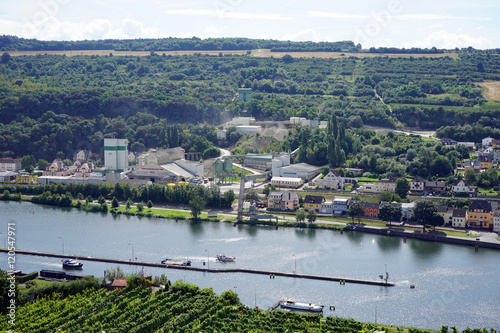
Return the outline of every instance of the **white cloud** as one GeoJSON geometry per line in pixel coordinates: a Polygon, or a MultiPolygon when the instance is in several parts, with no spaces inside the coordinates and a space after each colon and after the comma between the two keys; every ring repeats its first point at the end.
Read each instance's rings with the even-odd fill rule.
{"type": "Polygon", "coordinates": [[[471,46],[478,49],[486,49],[494,47],[492,41],[486,38],[481,37],[477,37],[465,34],[461,34],[451,33],[446,31],[440,30],[442,31],[434,32],[427,37],[422,40],[413,42],[408,42],[404,47],[413,47],[430,48],[434,46],[438,48],[452,49],[456,47],[466,47],[471,46]]]}
{"type": "Polygon", "coordinates": [[[322,18],[346,19],[369,19],[373,17],[372,15],[362,14],[352,14],[337,12],[312,11],[307,11],[307,16],[311,17],[322,18]]]}
{"type": "Polygon", "coordinates": [[[291,17],[280,15],[282,14],[256,13],[239,12],[233,11],[217,10],[195,9],[181,9],[177,10],[167,10],[166,13],[170,15],[200,16],[213,17],[226,18],[239,19],[262,20],[290,20],[291,17]]]}
{"type": "Polygon", "coordinates": [[[283,40],[298,41],[318,41],[317,32],[311,29],[306,29],[293,34],[288,34],[284,35],[281,39],[283,40]]]}
{"type": "Polygon", "coordinates": [[[11,33],[26,38],[36,38],[42,40],[73,40],[96,39],[119,38],[146,38],[159,37],[158,29],[153,27],[145,27],[141,22],[131,19],[125,19],[117,24],[120,25],[114,25],[111,21],[104,19],[95,19],[86,23],[80,22],[59,21],[56,17],[44,20],[31,22],[26,21],[22,24],[4,20],[0,20],[2,26],[7,28],[4,33],[11,33]]]}
{"type": "Polygon", "coordinates": [[[213,25],[212,25],[205,27],[203,30],[204,34],[209,35],[207,36],[211,36],[220,35],[223,31],[223,29],[221,29],[213,25]]]}

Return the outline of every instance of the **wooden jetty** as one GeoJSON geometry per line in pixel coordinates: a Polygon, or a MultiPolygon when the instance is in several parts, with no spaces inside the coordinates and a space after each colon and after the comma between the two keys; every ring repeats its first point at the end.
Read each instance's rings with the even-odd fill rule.
{"type": "MultiPolygon", "coordinates": [[[[395,284],[384,280],[379,281],[341,277],[337,277],[309,274],[292,273],[273,271],[252,269],[238,268],[229,268],[219,269],[202,267],[171,265],[159,263],[146,262],[115,259],[92,257],[87,256],[65,255],[32,251],[16,250],[15,254],[62,258],[77,259],[81,261],[90,261],[101,262],[124,265],[131,265],[163,268],[194,271],[212,273],[240,273],[287,277],[294,278],[339,282],[343,284],[350,283],[370,285],[390,287],[395,286],[395,284]]],[[[0,249],[0,252],[9,252],[5,249],[0,249]]]]}

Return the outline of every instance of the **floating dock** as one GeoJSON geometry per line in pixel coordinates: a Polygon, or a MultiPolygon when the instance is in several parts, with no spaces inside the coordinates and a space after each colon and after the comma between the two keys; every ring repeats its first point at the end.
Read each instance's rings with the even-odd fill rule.
{"type": "MultiPolygon", "coordinates": [[[[262,270],[239,268],[232,268],[216,269],[212,268],[188,266],[172,265],[157,263],[124,260],[84,256],[66,255],[33,251],[16,250],[15,253],[22,255],[30,255],[47,257],[76,259],[80,261],[89,261],[100,262],[124,265],[131,265],[173,269],[194,271],[212,273],[240,273],[287,277],[304,279],[328,281],[339,282],[343,284],[350,283],[370,285],[390,287],[395,286],[395,284],[384,280],[379,281],[341,277],[337,277],[318,275],[281,272],[275,271],[262,270]]],[[[9,252],[5,249],[0,249],[0,252],[9,252]]]]}

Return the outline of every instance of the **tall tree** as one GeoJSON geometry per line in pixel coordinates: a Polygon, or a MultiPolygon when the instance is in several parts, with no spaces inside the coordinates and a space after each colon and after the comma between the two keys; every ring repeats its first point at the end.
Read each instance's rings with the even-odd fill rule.
{"type": "Polygon", "coordinates": [[[437,214],[437,208],[435,203],[429,200],[424,200],[416,202],[414,209],[412,213],[412,220],[418,223],[422,224],[424,232],[425,230],[425,225],[433,221],[433,219],[436,219],[435,215],[437,214]]]}
{"type": "Polygon", "coordinates": [[[365,212],[364,208],[361,203],[355,203],[349,207],[347,212],[348,214],[353,220],[354,222],[354,218],[357,217],[358,219],[358,223],[360,223],[360,217],[363,216],[364,216],[365,212]]]}
{"type": "Polygon", "coordinates": [[[199,196],[195,196],[194,198],[189,201],[189,205],[191,208],[191,213],[193,217],[194,220],[197,220],[198,218],[205,206],[205,201],[199,196]]]}
{"type": "Polygon", "coordinates": [[[405,178],[398,178],[396,182],[395,193],[399,195],[399,197],[403,198],[404,200],[407,196],[408,192],[410,189],[410,185],[407,179],[405,178]]]}
{"type": "Polygon", "coordinates": [[[34,168],[35,168],[36,164],[34,157],[31,155],[25,155],[21,160],[21,166],[25,171],[29,173],[33,172],[34,168]]]}

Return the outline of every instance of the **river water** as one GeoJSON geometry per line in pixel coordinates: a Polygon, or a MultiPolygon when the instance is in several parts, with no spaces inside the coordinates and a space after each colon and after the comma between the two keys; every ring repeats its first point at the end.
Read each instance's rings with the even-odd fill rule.
{"type": "MultiPolygon", "coordinates": [[[[483,249],[445,244],[398,238],[351,232],[281,228],[277,230],[270,227],[234,226],[224,223],[199,223],[120,216],[114,217],[108,214],[82,212],[75,209],[63,209],[22,202],[0,202],[0,244],[5,241],[8,223],[14,223],[16,231],[16,245],[17,249],[70,254],[129,260],[134,255],[139,261],[158,262],[165,258],[190,259],[193,266],[202,266],[208,257],[210,268],[236,267],[271,270],[376,280],[388,269],[390,282],[396,283],[396,287],[386,287],[286,278],[244,274],[215,274],[156,268],[147,268],[154,275],[166,274],[172,282],[181,279],[204,288],[210,287],[219,294],[226,290],[235,290],[244,304],[266,309],[280,299],[289,298],[326,305],[324,314],[371,322],[423,328],[439,329],[441,325],[455,326],[460,329],[471,327],[500,329],[500,251],[483,249]],[[236,263],[219,263],[214,260],[218,253],[237,257],[236,263]],[[335,305],[335,312],[328,309],[329,305],[335,305]],[[415,284],[416,289],[410,289],[410,284],[415,284]]],[[[60,259],[32,256],[17,255],[15,268],[27,273],[44,269],[61,270],[60,259]]],[[[104,270],[117,265],[83,261],[84,267],[81,273],[102,277],[104,270]]],[[[7,254],[1,253],[0,268],[7,269],[7,254]]],[[[123,264],[122,269],[127,273],[134,273],[138,267],[123,264]]]]}

